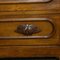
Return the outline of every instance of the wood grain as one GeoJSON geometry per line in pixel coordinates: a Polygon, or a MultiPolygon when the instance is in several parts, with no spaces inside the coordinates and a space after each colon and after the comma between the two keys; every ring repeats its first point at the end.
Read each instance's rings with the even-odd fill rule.
{"type": "Polygon", "coordinates": [[[19,57],[60,57],[60,48],[56,46],[0,46],[0,58],[9,57],[16,57],[14,58],[19,57]]]}
{"type": "MultiPolygon", "coordinates": [[[[50,56],[48,57],[52,56],[56,57],[60,57],[60,0],[52,0],[51,2],[47,3],[36,3],[20,4],[20,2],[18,3],[8,3],[7,1],[7,4],[2,2],[1,4],[0,2],[0,20],[5,19],[11,19],[15,18],[13,19],[20,18],[47,18],[52,19],[52,20],[55,25],[56,32],[51,38],[47,39],[0,39],[0,58],[5,57],[38,57],[45,56],[43,57],[47,56],[46,57],[50,56]]],[[[0,22],[0,36],[7,36],[7,35],[9,36],[14,35],[18,35],[16,36],[20,35],[20,34],[13,32],[19,24],[25,23],[27,22],[8,22],[10,23],[6,22],[0,22]],[[8,31],[6,30],[7,28],[8,30],[8,31]]],[[[43,33],[41,33],[42,35],[46,33],[48,30],[48,33],[51,28],[50,24],[49,27],[48,26],[48,24],[46,23],[34,22],[34,24],[40,26],[40,24],[45,26],[46,27],[48,27],[43,33]],[[49,28],[49,30],[48,29],[49,28]]],[[[33,22],[29,22],[27,23],[32,23],[33,25],[33,22]]],[[[36,35],[41,35],[37,33],[36,35]]],[[[41,27],[44,29],[42,26],[41,27]]],[[[43,0],[39,0],[41,1],[43,0]]]]}
{"type": "Polygon", "coordinates": [[[50,38],[53,34],[55,32],[55,26],[54,26],[54,22],[52,21],[52,19],[49,19],[49,18],[17,18],[17,19],[16,18],[15,19],[2,19],[0,20],[1,23],[0,23],[0,27],[2,27],[1,30],[0,34],[2,34],[2,35],[0,35],[0,38],[4,38],[5,39],[5,38],[11,38],[12,39],[12,38],[39,38],[40,39],[40,38],[50,38]],[[37,33],[36,34],[33,33],[32,35],[30,35],[30,36],[28,35],[27,37],[26,35],[23,34],[23,33],[19,33],[17,32],[17,28],[19,25],[24,25],[24,24],[31,24],[31,25],[37,26],[38,29],[40,32],[38,33],[38,36],[37,33]],[[42,28],[42,27],[44,27],[42,28]],[[48,28],[48,27],[50,27],[48,28]],[[9,33],[9,32],[11,32],[9,33]],[[18,34],[20,34],[18,35],[18,34]],[[14,37],[14,36],[16,36],[14,37]],[[4,38],[4,37],[6,37],[4,38]],[[4,23],[5,23],[5,24],[4,23]],[[4,26],[3,26],[4,25],[4,26]],[[14,26],[13,25],[14,25],[14,26]],[[13,27],[12,26],[13,26],[13,27]],[[5,28],[4,28],[5,27],[5,28]],[[15,28],[14,27],[15,27],[15,28]],[[41,30],[41,31],[40,30],[41,30]],[[47,31],[47,32],[46,31],[47,31]],[[17,33],[17,34],[16,33],[17,33]],[[5,35],[6,34],[6,35],[5,35]]]}
{"type": "MultiPolygon", "coordinates": [[[[58,45],[56,46],[60,45],[59,41],[60,43],[59,36],[59,25],[60,15],[29,15],[29,18],[31,17],[34,18],[32,17],[38,18],[36,17],[44,18],[42,17],[47,18],[53,19],[52,20],[55,25],[56,32],[51,38],[47,39],[0,39],[0,45],[58,45]]],[[[16,22],[9,23],[5,22],[3,25],[3,21],[0,26],[2,26],[1,30],[0,31],[1,31],[0,34],[1,32],[0,36],[8,36],[6,35],[10,36],[13,35],[17,36],[22,35],[14,32],[13,32],[19,24],[23,23],[27,23],[26,22],[22,22],[21,23],[19,22],[18,22],[14,23],[16,22]],[[5,28],[2,27],[6,26],[5,27],[5,28]],[[7,30],[5,29],[8,29],[8,32],[7,30]],[[8,27],[9,24],[9,29],[8,27]],[[14,27],[15,27],[15,28],[14,29],[14,27]],[[9,31],[10,30],[10,33],[9,31]],[[6,32],[5,33],[5,31],[6,31],[6,32]]],[[[47,24],[50,26],[49,29],[49,31],[47,28],[47,31],[45,30],[42,34],[41,32],[42,36],[43,34],[47,34],[45,33],[48,31],[48,33],[51,28],[51,26],[49,24],[50,23],[44,23],[36,22],[37,23],[33,22],[28,22],[30,23],[34,23],[36,25],[40,26],[40,24],[42,24],[41,27],[44,25],[46,27],[48,26],[45,24],[47,24]],[[39,24],[38,25],[38,23],[39,23],[39,24]]],[[[25,16],[25,15],[21,17],[28,17],[27,15],[25,16]]],[[[18,16],[14,16],[14,18],[20,17],[18,16]]],[[[38,34],[33,34],[36,35],[38,36],[40,34],[37,33],[38,34]]],[[[43,28],[42,30],[44,30],[43,28]]],[[[10,16],[10,18],[11,18],[11,17],[10,16]]]]}
{"type": "Polygon", "coordinates": [[[31,3],[34,2],[32,3],[43,2],[50,2],[52,0],[0,0],[0,3],[31,3]]]}
{"type": "MultiPolygon", "coordinates": [[[[27,11],[28,12],[29,11],[33,11],[31,10],[35,11],[47,11],[45,10],[50,11],[54,11],[52,12],[53,14],[55,10],[56,12],[54,13],[57,13],[59,11],[60,13],[60,0],[54,0],[49,3],[39,3],[35,4],[37,3],[33,4],[34,3],[28,4],[0,4],[0,10],[1,12],[5,11],[6,12],[12,11],[13,12],[17,12],[18,10],[18,13],[22,13],[20,11],[24,12],[23,13],[27,11]],[[57,11],[57,10],[58,10],[58,11],[57,11]]],[[[42,13],[43,13],[43,12],[39,12],[42,13]]],[[[36,13],[38,12],[34,12],[36,13]]],[[[7,14],[9,14],[8,12],[7,14]]],[[[44,13],[45,13],[46,12],[44,12],[44,13]]],[[[14,13],[12,13],[12,14],[13,14],[14,13]]],[[[10,12],[10,13],[11,13],[11,12],[10,12]]]]}

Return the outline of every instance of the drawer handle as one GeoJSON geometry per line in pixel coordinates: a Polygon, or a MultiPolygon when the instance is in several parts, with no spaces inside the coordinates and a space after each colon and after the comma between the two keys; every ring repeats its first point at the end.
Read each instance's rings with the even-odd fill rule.
{"type": "Polygon", "coordinates": [[[26,35],[31,35],[37,33],[38,33],[42,30],[38,29],[39,28],[31,24],[22,24],[24,25],[19,25],[17,28],[16,32],[19,33],[26,35]]]}

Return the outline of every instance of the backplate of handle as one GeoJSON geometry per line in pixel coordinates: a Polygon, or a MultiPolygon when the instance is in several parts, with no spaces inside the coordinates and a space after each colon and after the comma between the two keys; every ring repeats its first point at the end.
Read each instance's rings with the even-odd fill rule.
{"type": "Polygon", "coordinates": [[[0,3],[33,3],[40,2],[44,3],[45,2],[49,2],[53,0],[0,0],[0,3]]]}

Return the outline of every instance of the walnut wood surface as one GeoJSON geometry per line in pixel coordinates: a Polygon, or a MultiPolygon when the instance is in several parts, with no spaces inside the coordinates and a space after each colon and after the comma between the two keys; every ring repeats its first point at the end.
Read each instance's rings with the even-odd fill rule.
{"type": "Polygon", "coordinates": [[[0,3],[31,3],[34,2],[32,3],[36,2],[34,3],[39,2],[50,2],[52,0],[0,0],[0,3]]]}
{"type": "MultiPolygon", "coordinates": [[[[39,14],[36,12],[35,11],[43,11],[43,12],[40,12],[40,13],[46,13],[46,12],[44,12],[44,11],[49,11],[49,14],[51,10],[53,14],[54,12],[57,13],[59,11],[60,12],[60,0],[53,0],[53,1],[51,1],[50,3],[34,3],[34,4],[32,3],[31,4],[14,4],[12,3],[12,4],[10,3],[10,4],[0,4],[0,11],[4,11],[7,12],[7,11],[18,12],[18,13],[24,13],[25,14],[26,12],[29,12],[33,10],[35,14],[36,13],[39,14]]],[[[9,14],[9,13],[6,13],[6,14],[9,14]]],[[[11,12],[10,13],[11,14],[11,12]]],[[[1,12],[2,13],[2,12],[1,12]]],[[[4,13],[4,12],[3,12],[4,13]]],[[[30,14],[31,14],[31,13],[30,14]]]]}
{"type": "MultiPolygon", "coordinates": [[[[33,15],[31,16],[30,14],[29,17],[33,17],[31,18],[35,17],[35,18],[39,17],[43,17],[52,19],[52,20],[55,25],[56,32],[51,38],[47,39],[0,39],[0,45],[60,45],[59,40],[60,42],[59,35],[59,29],[60,25],[59,27],[60,23],[59,25],[60,15],[33,15]]],[[[24,23],[25,25],[26,22],[11,22],[12,23],[5,22],[1,22],[0,25],[1,23],[0,27],[3,27],[0,29],[1,33],[0,31],[0,36],[21,36],[21,34],[19,34],[15,32],[14,32],[16,28],[19,24],[24,23]],[[9,27],[9,28],[8,29],[8,27],[9,27]],[[6,30],[7,29],[9,30],[6,30]],[[9,31],[10,31],[10,32],[9,33],[9,31]]],[[[49,27],[49,31],[47,27],[47,32],[46,30],[44,31],[44,27],[42,30],[45,32],[42,32],[41,35],[43,35],[50,31],[51,27],[49,24],[50,23],[41,23],[39,22],[39,25],[38,22],[35,23],[35,21],[34,24],[40,26],[40,24],[41,24],[41,27],[44,25],[46,27],[50,26],[49,27]],[[46,24],[47,24],[47,25],[46,26],[46,24]]],[[[38,37],[39,33],[33,35],[37,35],[38,37]]],[[[26,23],[33,23],[33,22],[28,22],[26,23]]],[[[16,18],[19,16],[14,16],[16,18]]],[[[26,18],[25,14],[24,16],[21,17],[24,17],[25,16],[26,18]]],[[[10,15],[9,17],[11,18],[10,15]]],[[[1,20],[1,19],[0,18],[0,20],[1,20]]],[[[23,35],[22,34],[22,36],[23,36],[23,35]]],[[[28,17],[28,16],[27,16],[27,17],[28,17]]]]}
{"type": "MultiPolygon", "coordinates": [[[[0,34],[2,34],[2,35],[0,35],[0,38],[4,38],[4,39],[10,38],[10,39],[15,39],[15,38],[21,39],[21,38],[32,38],[33,39],[33,38],[39,38],[40,39],[40,38],[43,38],[44,39],[44,38],[50,38],[54,33],[55,32],[55,25],[52,19],[49,19],[49,18],[17,18],[17,19],[15,18],[15,19],[13,18],[13,19],[2,19],[0,20],[1,23],[0,23],[0,27],[2,27],[1,30],[0,34]],[[32,35],[29,35],[27,36],[26,34],[25,35],[23,34],[24,31],[22,32],[22,29],[19,30],[20,31],[21,30],[21,33],[20,33],[17,31],[17,28],[19,25],[24,25],[24,24],[31,24],[31,25],[37,26],[36,30],[38,28],[39,31],[41,32],[38,32],[38,36],[37,33],[36,34],[33,33],[32,35]],[[40,29],[42,30],[40,31],[40,29]],[[39,23],[39,26],[38,23],[39,23]],[[5,26],[5,28],[4,27],[5,26]],[[50,27],[48,28],[48,27],[50,27]],[[5,24],[4,23],[5,23],[5,24]],[[6,24],[6,25],[5,24],[6,24]],[[14,26],[13,26],[14,25],[14,26]],[[13,27],[12,27],[13,26],[13,27]],[[47,31],[47,32],[46,32],[47,31]],[[9,33],[10,32],[10,33],[9,33]]],[[[24,29],[24,27],[23,28],[24,29]]],[[[34,32],[34,30],[33,31],[34,32]]],[[[27,33],[27,31],[26,32],[27,33]]],[[[30,31],[30,32],[32,32],[30,31]]],[[[29,28],[30,29],[30,28],[29,28]]]]}
{"type": "Polygon", "coordinates": [[[57,46],[49,46],[51,47],[47,46],[46,47],[44,46],[0,46],[0,56],[1,58],[8,57],[16,57],[14,58],[19,57],[59,57],[60,59],[60,48],[57,46]]]}
{"type": "MultiPolygon", "coordinates": [[[[55,25],[56,32],[51,38],[47,39],[0,39],[0,57],[38,57],[45,56],[43,57],[47,56],[51,56],[60,57],[60,0],[54,0],[49,3],[36,3],[32,4],[34,3],[28,4],[19,4],[13,3],[15,4],[11,3],[8,4],[7,2],[7,4],[3,3],[0,4],[0,20],[3,19],[7,19],[12,18],[10,19],[15,18],[48,18],[52,19],[55,25]]],[[[18,24],[20,23],[21,25],[22,21],[21,23],[19,22],[14,22],[10,23],[6,22],[2,23],[0,22],[1,23],[0,28],[1,26],[0,31],[1,32],[2,32],[0,35],[3,36],[9,35],[7,34],[12,35],[15,35],[15,32],[14,34],[12,30],[12,33],[11,33],[7,31],[7,33],[6,35],[6,32],[1,29],[5,29],[8,28],[8,24],[10,24],[11,29],[10,27],[9,30],[12,29],[13,31],[16,27],[16,24],[20,25],[18,24]]],[[[38,23],[34,23],[38,25],[41,23],[36,22],[38,23]]],[[[48,31],[44,32],[43,34],[47,32],[48,31]]],[[[16,33],[17,35],[19,34],[17,33],[16,33]]],[[[39,35],[38,32],[37,35],[39,35]]],[[[46,28],[46,25],[45,26],[46,28]]]]}
{"type": "MultiPolygon", "coordinates": [[[[18,15],[18,16],[13,16],[13,17],[10,16],[1,16],[7,18],[29,17],[30,18],[30,17],[34,17],[37,18],[37,17],[41,17],[42,18],[42,17],[45,17],[45,18],[51,18],[54,21],[55,27],[56,28],[56,32],[55,35],[54,34],[52,38],[49,38],[49,39],[5,39],[4,41],[3,39],[0,39],[0,51],[1,53],[0,53],[0,57],[32,57],[32,56],[39,56],[40,57],[40,56],[56,56],[56,57],[60,57],[60,52],[59,51],[60,51],[59,45],[60,46],[60,36],[59,33],[60,33],[60,30],[59,30],[60,28],[59,27],[60,27],[60,22],[59,21],[60,21],[60,15],[59,14],[53,14],[53,15],[22,15],[22,16],[21,15],[18,15]],[[49,47],[49,48],[45,48],[46,46],[57,46],[57,47],[53,47],[53,48],[51,48],[49,47]],[[37,48],[38,46],[41,46],[41,47],[45,46],[44,48],[37,48]],[[34,48],[34,46],[37,46],[37,47],[34,48]],[[25,46],[28,46],[28,47],[25,47],[25,46]],[[16,49],[17,49],[17,52],[16,52],[16,49]],[[11,46],[10,48],[9,46],[11,46]],[[29,47],[30,45],[31,47],[29,47]],[[16,46],[18,46],[16,47],[16,46]],[[32,49],[30,50],[30,49],[32,49]],[[7,47],[8,46],[8,47],[7,47]],[[23,46],[24,46],[24,47],[23,46]],[[32,46],[33,46],[33,47],[32,46]],[[13,53],[12,53],[13,52],[13,53]],[[38,53],[37,53],[38,52],[38,53]],[[19,54],[20,53],[20,54],[19,54]]],[[[9,24],[6,22],[4,24],[3,23],[1,23],[3,25],[4,28],[8,28],[8,26],[7,27],[4,27],[6,24],[9,24]]],[[[15,35],[15,34],[11,33],[11,35],[15,35]]],[[[4,33],[6,34],[4,30],[4,33],[3,33],[4,36],[4,33]]],[[[13,27],[14,27],[14,24],[13,24],[13,27]]],[[[7,33],[10,34],[10,32],[7,33]]],[[[15,23],[14,21],[13,23],[15,23]]],[[[0,30],[2,32],[2,30],[0,30]]],[[[1,33],[0,35],[2,35],[1,33]]],[[[11,29],[13,29],[11,28],[11,29]]],[[[4,19],[4,18],[3,19],[4,19]]],[[[0,20],[1,20],[1,19],[0,20]]],[[[16,22],[17,23],[17,22],[16,22]]],[[[38,24],[39,25],[39,24],[38,24]]],[[[0,25],[1,26],[1,25],[0,25]]],[[[46,31],[47,32],[47,31],[46,31]]],[[[38,34],[37,34],[38,35],[38,34]]]]}

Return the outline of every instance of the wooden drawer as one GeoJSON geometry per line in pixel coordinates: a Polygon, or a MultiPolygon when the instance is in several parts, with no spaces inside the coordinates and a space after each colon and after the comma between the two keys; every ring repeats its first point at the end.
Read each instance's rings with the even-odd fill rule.
{"type": "MultiPolygon", "coordinates": [[[[60,14],[60,0],[35,0],[35,2],[37,1],[37,3],[34,3],[34,1],[28,0],[28,2],[27,3],[25,2],[26,4],[23,4],[22,0],[17,0],[17,1],[16,0],[0,0],[0,10],[2,12],[2,11],[5,11],[5,12],[12,11],[12,12],[20,12],[21,11],[21,12],[24,12],[25,11],[26,12],[26,11],[49,11],[50,12],[52,11],[54,13],[54,11],[56,11],[55,13],[57,13],[57,9],[59,11],[60,14]],[[28,4],[29,1],[31,1],[30,3],[28,4]],[[41,2],[45,2],[45,3],[41,3],[41,2]],[[20,3],[19,1],[21,1],[20,3]],[[31,2],[33,2],[32,4],[31,2]],[[40,3],[39,2],[40,1],[40,3]],[[21,2],[22,2],[22,3],[21,2]],[[47,2],[47,3],[46,3],[47,2]]],[[[24,1],[25,1],[25,0],[24,1]]],[[[42,13],[43,13],[43,12],[42,13]]]]}
{"type": "Polygon", "coordinates": [[[0,56],[1,58],[6,57],[42,57],[40,56],[45,57],[45,56],[48,57],[59,57],[60,59],[60,0],[0,0],[0,56]]]}
{"type": "Polygon", "coordinates": [[[59,38],[59,25],[60,15],[37,15],[39,16],[35,15],[37,16],[32,16],[25,18],[20,18],[14,17],[16,18],[11,18],[7,19],[9,18],[4,19],[0,19],[0,29],[1,27],[0,32],[0,45],[41,45],[39,46],[44,45],[59,45],[60,44],[59,41],[60,43],[59,38]]]}

